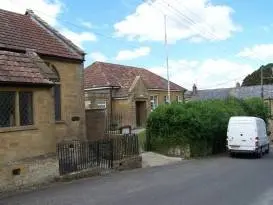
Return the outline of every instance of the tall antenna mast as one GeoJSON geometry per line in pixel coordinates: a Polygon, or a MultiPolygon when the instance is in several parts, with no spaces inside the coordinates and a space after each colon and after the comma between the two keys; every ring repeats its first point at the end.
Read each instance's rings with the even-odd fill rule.
{"type": "Polygon", "coordinates": [[[166,61],[167,76],[168,86],[168,103],[170,103],[171,102],[170,89],[169,72],[168,51],[167,35],[167,18],[165,14],[164,17],[164,23],[165,39],[165,45],[166,61]]]}

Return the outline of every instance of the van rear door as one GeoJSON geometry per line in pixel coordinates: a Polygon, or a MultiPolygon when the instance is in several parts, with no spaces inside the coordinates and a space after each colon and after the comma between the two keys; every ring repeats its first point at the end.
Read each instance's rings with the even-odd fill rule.
{"type": "Polygon", "coordinates": [[[247,147],[251,147],[255,146],[255,138],[257,137],[256,123],[244,122],[234,122],[230,124],[228,130],[228,138],[229,142],[228,143],[231,147],[232,148],[247,147]]]}

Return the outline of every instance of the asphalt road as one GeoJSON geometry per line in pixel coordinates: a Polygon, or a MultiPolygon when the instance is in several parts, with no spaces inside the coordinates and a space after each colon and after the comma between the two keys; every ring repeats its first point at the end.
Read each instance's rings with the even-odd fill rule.
{"type": "Polygon", "coordinates": [[[232,159],[224,156],[206,159],[189,161],[163,167],[148,168],[112,174],[108,176],[86,179],[58,185],[47,189],[25,194],[15,196],[1,200],[0,204],[7,205],[109,205],[183,205],[199,205],[203,204],[207,205],[269,205],[273,204],[273,154],[271,153],[261,159],[241,158],[232,159]]]}

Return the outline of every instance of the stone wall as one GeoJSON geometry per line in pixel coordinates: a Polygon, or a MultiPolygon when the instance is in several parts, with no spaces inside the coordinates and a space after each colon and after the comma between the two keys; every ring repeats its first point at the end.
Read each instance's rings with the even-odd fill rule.
{"type": "Polygon", "coordinates": [[[29,87],[0,87],[0,90],[7,91],[29,91],[33,92],[33,110],[34,124],[29,126],[24,126],[0,128],[0,164],[6,164],[11,161],[17,161],[23,159],[56,152],[56,143],[66,138],[69,139],[85,139],[85,114],[82,88],[81,87],[82,80],[81,75],[81,71],[82,65],[79,63],[60,61],[44,59],[54,65],[59,73],[61,81],[61,106],[62,116],[61,121],[55,122],[54,113],[54,102],[53,93],[51,88],[29,87]],[[75,116],[80,117],[78,122],[71,119],[75,116]]]}
{"type": "Polygon", "coordinates": [[[53,104],[53,100],[51,96],[51,92],[49,88],[0,88],[0,90],[15,90],[19,89],[33,92],[33,101],[34,125],[27,126],[0,128],[0,164],[6,164],[11,161],[17,161],[25,158],[29,158],[50,153],[55,152],[56,148],[56,141],[55,124],[53,120],[54,116],[53,104]]]}
{"type": "Polygon", "coordinates": [[[96,103],[98,101],[105,101],[106,103],[106,105],[107,115],[111,116],[111,93],[110,89],[103,89],[101,90],[86,90],[85,93],[85,99],[86,105],[89,104],[90,104],[90,106],[86,106],[85,109],[97,109],[99,108],[96,103]]]}
{"type": "MultiPolygon", "coordinates": [[[[128,94],[128,97],[122,98],[115,98],[111,99],[111,93],[110,89],[95,90],[85,91],[85,98],[86,104],[91,103],[91,107],[85,107],[88,108],[97,108],[92,106],[97,99],[103,99],[106,101],[107,111],[107,115],[110,116],[112,111],[112,116],[115,116],[115,114],[121,114],[123,117],[121,125],[130,125],[134,128],[136,128],[136,101],[141,101],[146,104],[146,108],[145,113],[148,117],[151,111],[150,100],[151,95],[158,95],[158,104],[164,104],[164,96],[168,95],[167,91],[156,90],[150,91],[152,90],[147,90],[145,86],[141,80],[137,81],[134,86],[128,94]]],[[[183,100],[183,91],[171,91],[171,101],[176,101],[176,97],[179,96],[181,97],[181,100],[183,100]]],[[[113,96],[115,96],[115,91],[113,91],[113,96]]]]}
{"type": "Polygon", "coordinates": [[[117,160],[113,162],[113,169],[116,170],[120,171],[125,170],[129,170],[138,168],[142,168],[142,157],[140,156],[135,156],[131,157],[125,158],[121,160],[117,160]]]}
{"type": "Polygon", "coordinates": [[[122,117],[122,121],[120,122],[120,126],[131,125],[133,124],[132,116],[131,111],[131,106],[132,102],[128,99],[114,99],[113,102],[113,118],[115,118],[115,115],[121,115],[122,117]]]}
{"type": "MultiPolygon", "coordinates": [[[[164,96],[168,96],[166,91],[149,91],[147,96],[146,90],[144,88],[142,98],[141,95],[141,89],[139,89],[143,87],[140,86],[140,88],[137,88],[133,91],[136,91],[136,93],[131,93],[127,99],[117,99],[113,100],[113,113],[122,113],[124,119],[123,120],[122,124],[128,124],[132,126],[132,128],[136,128],[136,101],[141,101],[145,103],[146,105],[146,110],[144,111],[148,117],[151,111],[150,100],[150,96],[153,95],[157,95],[158,97],[158,103],[160,104],[164,104],[164,96]]],[[[171,99],[172,101],[176,101],[176,96],[180,96],[182,100],[183,94],[182,92],[171,92],[171,99]]]]}
{"type": "MultiPolygon", "coordinates": [[[[162,104],[166,103],[164,101],[164,96],[168,96],[168,92],[166,91],[162,91],[150,90],[149,93],[150,97],[152,95],[157,95],[158,97],[158,104],[162,104]]],[[[176,101],[176,96],[180,96],[182,101],[183,99],[183,92],[181,91],[171,91],[171,102],[176,101]]]]}
{"type": "Polygon", "coordinates": [[[49,156],[42,156],[34,158],[22,160],[14,162],[5,165],[0,166],[0,195],[6,192],[9,192],[29,188],[35,188],[42,185],[52,182],[59,176],[59,167],[57,158],[53,155],[49,156]]]}
{"type": "Polygon", "coordinates": [[[61,121],[56,124],[56,131],[58,134],[58,142],[65,138],[74,139],[85,139],[85,112],[84,95],[84,91],[82,85],[83,81],[82,76],[83,65],[79,63],[75,63],[66,61],[59,61],[48,59],[43,59],[55,66],[60,76],[61,90],[61,121]],[[79,117],[79,121],[72,120],[73,117],[79,117]],[[62,128],[66,126],[66,129],[62,128]]]}
{"type": "Polygon", "coordinates": [[[271,133],[271,135],[269,137],[272,142],[273,140],[273,120],[271,119],[269,119],[268,122],[268,131],[272,132],[271,133]]]}
{"type": "Polygon", "coordinates": [[[178,146],[169,148],[167,153],[165,153],[169,156],[174,157],[180,157],[184,159],[189,159],[191,156],[190,150],[190,146],[188,145],[184,146],[178,146]]]}
{"type": "Polygon", "coordinates": [[[92,141],[104,138],[105,134],[106,122],[105,110],[103,109],[88,109],[90,110],[86,110],[86,126],[87,140],[92,141]]]}

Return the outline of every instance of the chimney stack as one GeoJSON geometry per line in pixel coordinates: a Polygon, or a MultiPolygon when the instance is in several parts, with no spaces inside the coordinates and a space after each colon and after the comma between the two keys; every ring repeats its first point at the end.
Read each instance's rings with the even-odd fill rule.
{"type": "Polygon", "coordinates": [[[196,84],[193,84],[192,94],[195,95],[197,94],[197,88],[196,84]]]}
{"type": "Polygon", "coordinates": [[[25,15],[33,15],[34,14],[33,10],[29,9],[27,9],[25,13],[25,15]]]}

